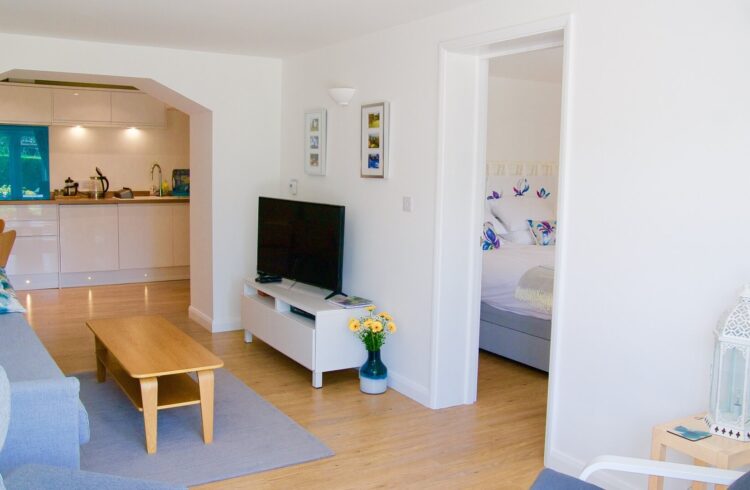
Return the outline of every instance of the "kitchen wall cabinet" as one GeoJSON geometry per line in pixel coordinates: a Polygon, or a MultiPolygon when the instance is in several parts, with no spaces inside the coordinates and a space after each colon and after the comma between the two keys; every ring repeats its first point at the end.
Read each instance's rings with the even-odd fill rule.
{"type": "Polygon", "coordinates": [[[53,89],[53,120],[56,122],[86,123],[107,122],[111,122],[111,92],[94,90],[53,89]]]}
{"type": "Polygon", "coordinates": [[[61,125],[79,125],[110,127],[166,127],[166,105],[157,99],[141,92],[128,90],[111,90],[87,88],[56,88],[19,84],[1,83],[0,88],[0,123],[17,124],[61,125]]]}
{"type": "Polygon", "coordinates": [[[17,290],[52,288],[58,287],[59,271],[58,246],[58,211],[56,205],[32,204],[21,205],[0,205],[0,219],[6,220],[6,229],[12,229],[16,231],[17,237],[6,267],[11,282],[17,290]]]}
{"type": "Polygon", "coordinates": [[[173,248],[174,266],[188,266],[190,263],[190,234],[189,225],[190,217],[188,204],[176,204],[171,206],[172,210],[173,224],[173,237],[172,244],[173,248]]]}
{"type": "Polygon", "coordinates": [[[165,105],[158,100],[146,94],[141,93],[111,92],[111,119],[112,123],[123,123],[135,126],[166,126],[166,116],[165,105]]]}
{"type": "Polygon", "coordinates": [[[173,253],[172,216],[172,206],[165,204],[145,204],[129,205],[118,205],[119,235],[119,263],[121,269],[140,269],[162,267],[169,267],[174,265],[173,253]]]}
{"type": "Polygon", "coordinates": [[[60,205],[60,261],[62,273],[79,272],[111,271],[119,269],[118,216],[118,205],[60,205]]]}
{"type": "Polygon", "coordinates": [[[42,88],[26,87],[11,85],[0,85],[0,122],[7,123],[34,124],[49,124],[53,121],[52,100],[52,91],[47,88],[42,88]]]}

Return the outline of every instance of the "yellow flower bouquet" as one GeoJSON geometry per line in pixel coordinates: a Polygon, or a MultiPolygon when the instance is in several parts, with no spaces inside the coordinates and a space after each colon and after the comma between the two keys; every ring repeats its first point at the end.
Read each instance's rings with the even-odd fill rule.
{"type": "Polygon", "coordinates": [[[358,336],[369,352],[379,351],[388,336],[396,332],[397,328],[391,315],[386,312],[375,313],[376,307],[374,306],[367,307],[368,315],[358,318],[352,318],[349,322],[349,329],[358,336]]]}

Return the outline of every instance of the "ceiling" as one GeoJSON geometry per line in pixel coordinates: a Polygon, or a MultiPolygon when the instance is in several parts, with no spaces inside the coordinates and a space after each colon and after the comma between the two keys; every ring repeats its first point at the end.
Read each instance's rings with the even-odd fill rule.
{"type": "Polygon", "coordinates": [[[62,38],[240,54],[281,57],[303,52],[437,14],[478,0],[379,0],[373,3],[353,0],[131,0],[120,2],[110,0],[0,0],[0,32],[62,38]]]}
{"type": "Polygon", "coordinates": [[[503,56],[491,59],[489,63],[489,70],[490,76],[496,77],[560,83],[562,79],[563,51],[562,47],[558,47],[503,56]]]}

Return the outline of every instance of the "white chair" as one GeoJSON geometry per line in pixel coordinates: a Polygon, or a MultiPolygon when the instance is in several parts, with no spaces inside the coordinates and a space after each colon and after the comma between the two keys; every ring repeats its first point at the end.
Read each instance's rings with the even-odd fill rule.
{"type": "Polygon", "coordinates": [[[532,486],[531,490],[591,490],[600,488],[588,482],[589,478],[598,471],[615,471],[683,480],[725,485],[731,485],[730,490],[750,490],[750,472],[743,478],[745,473],[738,471],[676,463],[637,458],[606,455],[593,459],[577,478],[562,474],[549,469],[544,469],[532,486]]]}

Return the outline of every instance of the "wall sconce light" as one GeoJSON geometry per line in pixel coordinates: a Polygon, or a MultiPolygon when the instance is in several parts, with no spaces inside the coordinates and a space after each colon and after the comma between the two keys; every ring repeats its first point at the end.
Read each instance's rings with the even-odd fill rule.
{"type": "Polygon", "coordinates": [[[338,87],[336,88],[330,88],[328,91],[331,98],[338,104],[342,106],[347,106],[352,98],[356,90],[355,88],[343,87],[338,87]]]}

